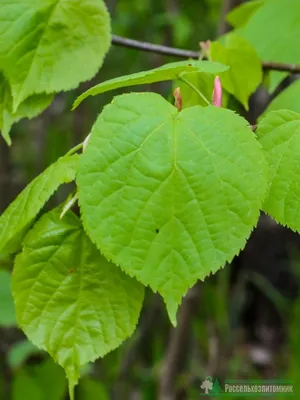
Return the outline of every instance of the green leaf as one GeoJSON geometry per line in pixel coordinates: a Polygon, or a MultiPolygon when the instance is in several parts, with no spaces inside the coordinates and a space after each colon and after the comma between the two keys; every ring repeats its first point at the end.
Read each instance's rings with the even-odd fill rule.
{"type": "Polygon", "coordinates": [[[50,94],[45,94],[33,95],[28,98],[22,102],[14,114],[12,110],[12,100],[10,88],[8,83],[0,72],[0,129],[3,137],[9,146],[11,141],[9,133],[13,124],[17,122],[23,118],[28,118],[30,119],[38,115],[43,111],[50,105],[53,100],[54,95],[50,94]]]}
{"type": "Polygon", "coordinates": [[[273,217],[277,222],[288,226],[295,231],[300,232],[300,211],[299,207],[300,187],[300,161],[299,157],[300,151],[300,114],[287,110],[280,110],[268,113],[261,121],[258,125],[257,133],[259,141],[263,148],[269,167],[269,182],[267,195],[263,210],[273,217]]]}
{"type": "Polygon", "coordinates": [[[253,0],[242,4],[237,7],[236,7],[226,15],[226,19],[229,24],[235,28],[238,28],[244,26],[256,11],[264,4],[264,0],[253,0]]]}
{"type": "Polygon", "coordinates": [[[247,238],[256,222],[265,191],[265,161],[260,147],[246,121],[229,110],[212,106],[204,107],[197,106],[185,109],[180,112],[160,96],[153,93],[119,95],[105,108],[94,125],[89,143],[79,165],[77,180],[80,206],[85,229],[104,255],[120,266],[126,272],[162,295],[166,303],[171,320],[175,324],[175,314],[182,297],[195,282],[215,272],[243,248],[247,238]]]}
{"type": "Polygon", "coordinates": [[[1,4],[0,17],[1,42],[0,47],[0,67],[10,84],[12,90],[13,104],[13,112],[16,112],[20,104],[28,97],[34,94],[52,93],[75,88],[81,82],[92,78],[97,72],[110,45],[110,24],[109,15],[103,0],[67,0],[28,1],[20,0],[3,0],[1,4]]]}
{"type": "Polygon", "coordinates": [[[106,260],[98,251],[83,231],[80,220],[69,211],[63,219],[59,219],[60,210],[56,210],[44,215],[26,236],[22,253],[17,256],[13,273],[12,284],[18,322],[30,340],[38,347],[47,351],[65,370],[70,383],[71,392],[78,379],[81,366],[102,356],[119,346],[123,341],[133,333],[138,319],[143,299],[143,286],[123,273],[120,269],[106,260]]]}
{"type": "Polygon", "coordinates": [[[79,155],[75,154],[76,155],[61,157],[58,161],[47,168],[44,172],[34,179],[8,207],[0,217],[0,252],[5,253],[11,253],[17,250],[26,232],[36,216],[53,193],[61,184],[71,182],[75,178],[77,162],[79,155]]]}
{"type": "Polygon", "coordinates": [[[224,88],[238,99],[248,111],[248,100],[250,96],[257,88],[262,81],[263,75],[261,62],[255,50],[246,40],[234,33],[230,33],[223,36],[219,41],[211,43],[210,54],[212,60],[221,62],[230,66],[230,69],[221,75],[221,81],[224,88]]]}
{"type": "Polygon", "coordinates": [[[166,64],[158,68],[129,75],[123,76],[103,82],[91,88],[79,96],[74,103],[73,108],[74,109],[85,99],[90,96],[94,96],[115,89],[137,85],[154,83],[155,82],[165,81],[178,79],[181,74],[191,73],[194,72],[211,74],[215,75],[228,69],[228,67],[222,64],[208,61],[204,61],[186,60],[188,61],[183,61],[166,64]]]}
{"type": "Polygon", "coordinates": [[[300,80],[297,80],[276,96],[273,100],[268,106],[264,113],[265,114],[271,111],[280,110],[284,109],[289,110],[300,113],[300,80]]]}
{"type": "MultiPolygon", "coordinates": [[[[297,51],[298,45],[298,39],[300,35],[300,26],[299,22],[300,16],[300,4],[299,0],[289,0],[287,5],[281,0],[273,0],[269,1],[265,1],[261,7],[253,14],[247,23],[242,29],[241,33],[253,46],[262,60],[267,61],[300,64],[300,52],[297,51]]],[[[286,75],[274,70],[270,75],[270,83],[272,90],[280,81],[286,75]]]]}
{"type": "Polygon", "coordinates": [[[0,269],[0,326],[10,327],[16,325],[16,319],[14,305],[12,296],[11,291],[11,287],[10,274],[8,271],[0,269]]]}

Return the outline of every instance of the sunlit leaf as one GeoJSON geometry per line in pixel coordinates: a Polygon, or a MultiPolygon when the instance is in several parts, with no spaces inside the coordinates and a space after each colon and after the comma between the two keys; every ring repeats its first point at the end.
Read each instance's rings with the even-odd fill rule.
{"type": "Polygon", "coordinates": [[[110,26],[109,15],[103,0],[66,0],[29,1],[19,0],[2,0],[0,11],[0,30],[1,34],[0,51],[0,68],[10,83],[13,101],[13,112],[16,112],[19,106],[25,99],[34,94],[52,93],[77,87],[80,82],[90,79],[96,74],[110,45],[110,26]]]}
{"type": "Polygon", "coordinates": [[[175,324],[177,307],[188,288],[199,279],[203,279],[220,268],[244,247],[246,241],[257,220],[265,192],[265,161],[260,147],[246,121],[231,111],[213,106],[203,107],[197,106],[185,109],[180,112],[160,96],[153,93],[119,95],[103,111],[94,125],[89,143],[80,163],[77,178],[80,205],[85,229],[104,255],[128,273],[161,294],[165,300],[171,320],[175,324]]]}
{"type": "Polygon", "coordinates": [[[233,95],[248,109],[248,100],[250,96],[257,88],[262,81],[263,76],[262,71],[262,66],[259,58],[253,47],[246,40],[234,33],[225,35],[217,41],[211,43],[210,51],[210,55],[213,60],[222,62],[230,66],[230,69],[221,75],[221,79],[222,85],[227,91],[233,95]]]}
{"type": "Polygon", "coordinates": [[[69,381],[71,394],[78,379],[81,366],[102,356],[119,346],[124,340],[132,334],[136,326],[143,300],[143,286],[123,273],[118,267],[108,262],[98,251],[84,232],[79,219],[69,211],[63,219],[59,218],[60,210],[55,210],[43,216],[29,232],[24,241],[23,250],[16,258],[12,283],[18,323],[31,341],[38,347],[47,351],[65,370],[69,381]]]}
{"type": "Polygon", "coordinates": [[[90,96],[94,96],[114,89],[131,86],[178,79],[181,74],[191,73],[194,72],[211,74],[215,75],[229,68],[225,65],[218,63],[206,61],[201,61],[190,60],[186,61],[183,61],[166,64],[158,68],[129,75],[123,76],[103,82],[91,88],[79,96],[74,103],[73,109],[77,107],[83,100],[90,96]]]}
{"type": "Polygon", "coordinates": [[[269,165],[269,185],[266,199],[263,210],[273,217],[277,222],[288,226],[295,231],[300,232],[300,210],[299,206],[300,190],[300,114],[287,110],[279,110],[267,113],[258,126],[257,133],[259,141],[262,146],[269,165]]]}
{"type": "Polygon", "coordinates": [[[13,252],[17,249],[29,226],[49,198],[61,184],[71,182],[75,178],[78,155],[75,154],[71,156],[62,157],[48,168],[31,182],[9,206],[0,217],[0,252],[5,253],[13,252]]]}

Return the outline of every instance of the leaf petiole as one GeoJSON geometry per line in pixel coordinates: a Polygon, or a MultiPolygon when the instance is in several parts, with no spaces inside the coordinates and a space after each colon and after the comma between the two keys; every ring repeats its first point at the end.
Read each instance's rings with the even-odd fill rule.
{"type": "Polygon", "coordinates": [[[66,156],[67,156],[71,155],[75,153],[83,148],[83,144],[84,144],[83,142],[79,144],[70,149],[66,154],[66,156]]]}

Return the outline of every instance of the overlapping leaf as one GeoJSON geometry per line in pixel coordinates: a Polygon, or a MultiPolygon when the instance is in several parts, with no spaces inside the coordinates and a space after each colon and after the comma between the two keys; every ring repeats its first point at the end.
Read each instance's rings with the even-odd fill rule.
{"type": "Polygon", "coordinates": [[[39,347],[48,351],[51,355],[65,370],[70,383],[71,392],[78,379],[80,366],[101,357],[118,346],[133,333],[138,319],[143,300],[143,286],[125,274],[117,267],[106,260],[98,251],[83,231],[80,221],[71,211],[63,219],[59,218],[59,210],[54,210],[42,217],[28,234],[25,239],[22,253],[17,256],[13,273],[12,284],[18,322],[30,340],[39,347]]]}
{"type": "Polygon", "coordinates": [[[34,94],[51,93],[74,88],[82,81],[88,80],[94,76],[101,65],[110,44],[110,28],[109,16],[103,0],[67,0],[28,1],[20,0],[2,0],[0,11],[0,30],[1,34],[0,51],[0,68],[8,80],[11,88],[13,101],[13,112],[15,113],[20,105],[25,99],[34,94]]]}
{"type": "Polygon", "coordinates": [[[230,66],[230,69],[221,75],[221,81],[224,88],[233,95],[248,109],[248,100],[250,96],[257,88],[262,80],[262,66],[259,58],[255,50],[249,42],[241,37],[234,33],[225,35],[217,41],[211,43],[210,50],[210,55],[213,60],[221,62],[230,66]]]}
{"type": "Polygon", "coordinates": [[[0,252],[5,253],[9,253],[17,250],[24,235],[29,226],[46,202],[54,192],[61,184],[71,182],[75,177],[77,163],[79,155],[76,155],[63,157],[49,167],[41,174],[32,181],[10,205],[0,217],[0,252]]]}
{"type": "Polygon", "coordinates": [[[129,274],[160,293],[164,297],[171,320],[175,324],[177,307],[188,288],[197,281],[216,271],[244,247],[246,240],[257,220],[266,187],[266,164],[260,147],[246,121],[231,111],[212,106],[187,108],[180,112],[160,96],[153,93],[143,93],[118,96],[105,108],[95,124],[86,151],[82,156],[77,177],[80,207],[86,231],[104,255],[113,261],[129,274]]]}
{"type": "Polygon", "coordinates": [[[269,185],[268,192],[263,209],[276,220],[283,225],[287,225],[294,230],[300,232],[300,210],[299,206],[300,190],[300,114],[287,110],[279,110],[268,113],[259,124],[257,132],[258,138],[263,148],[267,160],[269,164],[269,185]]]}
{"type": "Polygon", "coordinates": [[[263,5],[265,0],[254,0],[247,2],[243,3],[237,7],[236,7],[231,11],[227,14],[226,19],[234,28],[239,28],[245,25],[254,13],[263,5]]]}
{"type": "Polygon", "coordinates": [[[11,296],[10,279],[10,273],[4,269],[0,269],[0,326],[9,327],[16,325],[16,321],[15,312],[12,295],[11,296]]]}
{"type": "MultiPolygon", "coordinates": [[[[241,31],[242,35],[251,43],[263,61],[267,61],[300,64],[300,53],[298,50],[298,40],[300,33],[300,26],[299,22],[300,14],[300,4],[299,0],[289,0],[287,4],[280,0],[272,0],[268,1],[264,1],[263,5],[254,12],[241,31]]],[[[284,76],[281,72],[273,71],[270,75],[270,85],[272,91],[284,76]]]]}
{"type": "Polygon", "coordinates": [[[16,112],[12,112],[12,99],[10,90],[9,85],[2,74],[0,74],[0,130],[4,139],[9,146],[11,144],[11,140],[9,134],[11,128],[13,124],[17,122],[23,118],[28,118],[30,119],[36,116],[46,109],[51,103],[54,96],[50,94],[43,94],[33,95],[29,97],[21,103],[16,112]]]}
{"type": "Polygon", "coordinates": [[[265,114],[271,111],[280,110],[287,109],[285,110],[290,110],[295,112],[300,113],[300,80],[297,80],[277,95],[271,102],[268,106],[264,113],[265,114]]]}
{"type": "Polygon", "coordinates": [[[90,96],[94,96],[114,89],[131,86],[178,79],[181,74],[186,74],[196,72],[216,75],[217,74],[228,69],[228,66],[216,62],[188,60],[189,61],[183,61],[166,64],[158,68],[112,79],[99,84],[91,88],[79,96],[74,103],[73,109],[77,107],[83,100],[90,96]]]}

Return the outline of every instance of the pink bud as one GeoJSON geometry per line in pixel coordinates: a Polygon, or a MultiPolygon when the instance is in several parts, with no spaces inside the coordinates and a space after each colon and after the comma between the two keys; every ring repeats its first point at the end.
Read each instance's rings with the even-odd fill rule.
{"type": "Polygon", "coordinates": [[[222,107],[222,87],[220,79],[218,76],[216,76],[214,82],[213,99],[212,103],[217,107],[222,107]]]}

